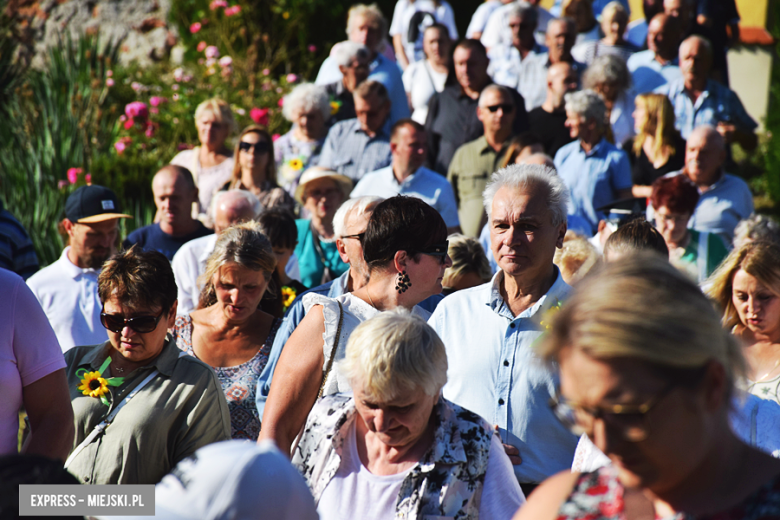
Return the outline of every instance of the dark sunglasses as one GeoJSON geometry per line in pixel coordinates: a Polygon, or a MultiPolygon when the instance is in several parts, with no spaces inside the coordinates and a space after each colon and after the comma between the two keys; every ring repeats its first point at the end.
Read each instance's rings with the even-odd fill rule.
{"type": "Polygon", "coordinates": [[[442,243],[434,244],[423,250],[418,250],[418,252],[426,255],[438,257],[441,263],[444,263],[448,253],[448,241],[446,240],[442,243]]]}
{"type": "Polygon", "coordinates": [[[261,141],[256,143],[250,143],[241,141],[239,144],[239,150],[244,151],[249,151],[250,149],[254,149],[254,153],[257,154],[265,153],[270,151],[270,143],[265,141],[261,141]]]}
{"type": "Polygon", "coordinates": [[[487,108],[491,113],[495,113],[500,107],[505,114],[514,110],[514,105],[510,104],[497,104],[499,105],[495,105],[484,107],[487,108]]]}
{"type": "Polygon", "coordinates": [[[109,331],[117,333],[121,333],[124,327],[128,327],[137,333],[148,333],[155,330],[164,312],[162,309],[157,316],[141,316],[127,319],[121,314],[108,314],[102,311],[100,315],[102,325],[109,331]]]}

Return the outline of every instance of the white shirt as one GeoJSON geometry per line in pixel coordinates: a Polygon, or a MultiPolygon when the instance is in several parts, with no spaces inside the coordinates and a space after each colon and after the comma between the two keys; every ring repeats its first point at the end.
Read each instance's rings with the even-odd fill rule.
{"type": "Polygon", "coordinates": [[[488,0],[478,6],[472,17],[466,32],[466,38],[473,39],[476,32],[482,33],[485,29],[490,16],[497,9],[503,5],[501,0],[488,0]]]}
{"type": "MultiPolygon", "coordinates": [[[[394,475],[374,475],[362,464],[357,450],[355,421],[353,421],[347,434],[341,455],[341,464],[336,474],[323,491],[317,507],[321,520],[334,520],[393,519],[396,515],[396,502],[404,479],[413,468],[394,475]]],[[[509,499],[517,495],[516,489],[517,485],[511,464],[506,456],[502,456],[503,448],[498,436],[494,435],[492,439],[479,510],[479,518],[500,520],[512,518],[517,509],[526,502],[521,492],[519,503],[509,499]]]]}
{"type": "Polygon", "coordinates": [[[448,228],[458,226],[459,220],[453,188],[445,177],[424,167],[419,168],[416,172],[399,184],[393,172],[392,165],[367,174],[360,180],[351,193],[352,198],[363,196],[377,196],[387,198],[400,194],[419,198],[439,212],[448,228]]]}
{"type": "MultiPolygon", "coordinates": [[[[206,263],[216,244],[217,238],[216,233],[192,240],[184,244],[176,253],[172,261],[172,266],[178,290],[178,297],[177,315],[181,316],[186,315],[197,309],[202,285],[197,281],[201,274],[205,272],[206,263]]],[[[285,269],[287,275],[299,281],[300,276],[297,258],[293,252],[285,269]]]]}
{"type": "Polygon", "coordinates": [[[406,56],[410,64],[425,59],[423,51],[423,33],[425,27],[432,25],[433,21],[428,15],[421,20],[417,41],[411,42],[407,41],[410,22],[415,13],[419,11],[424,11],[432,14],[435,21],[446,26],[450,37],[455,42],[458,38],[458,32],[455,24],[454,13],[449,3],[442,0],[438,6],[432,0],[417,0],[411,3],[407,0],[398,0],[395,7],[389,32],[390,36],[401,35],[406,56]]]}
{"type": "Polygon", "coordinates": [[[63,352],[75,346],[95,345],[108,340],[107,332],[100,321],[102,305],[98,296],[98,285],[97,281],[100,270],[90,268],[82,269],[71,262],[67,255],[71,247],[66,247],[60,258],[28,279],[27,284],[36,296],[53,328],[63,352]]]}
{"type": "Polygon", "coordinates": [[[427,59],[411,63],[404,72],[402,77],[406,93],[410,95],[413,112],[411,117],[415,121],[421,124],[425,124],[428,111],[428,104],[431,98],[434,94],[443,90],[448,75],[447,72],[436,72],[427,59]]]}
{"type": "MultiPolygon", "coordinates": [[[[480,40],[484,46],[488,49],[496,45],[503,45],[508,46],[512,44],[512,34],[509,25],[509,12],[520,2],[512,2],[496,9],[491,14],[488,20],[480,40]]],[[[545,35],[548,23],[555,18],[550,12],[537,5],[538,19],[538,23],[534,36],[538,45],[545,45],[545,35]]]]}

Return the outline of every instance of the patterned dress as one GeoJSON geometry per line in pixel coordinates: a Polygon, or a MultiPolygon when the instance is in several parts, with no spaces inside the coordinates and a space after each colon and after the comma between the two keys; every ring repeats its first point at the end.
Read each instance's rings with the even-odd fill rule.
{"type": "MultiPolygon", "coordinates": [[[[249,360],[239,365],[231,367],[212,367],[218,378],[226,397],[230,413],[231,425],[231,438],[236,439],[246,439],[257,440],[260,430],[260,419],[255,402],[257,381],[267,362],[274,339],[282,320],[277,318],[273,322],[269,333],[264,343],[258,352],[249,360]]],[[[192,331],[193,327],[191,315],[177,317],[173,332],[174,338],[179,349],[195,357],[192,347],[192,331]]]]}
{"type": "MultiPolygon", "coordinates": [[[[605,466],[593,472],[581,474],[571,494],[561,507],[556,520],[625,520],[624,501],[624,489],[617,478],[617,470],[612,466],[605,466]]],[[[657,520],[766,520],[780,518],[780,476],[776,476],[749,496],[742,502],[729,510],[706,516],[695,516],[682,513],[667,517],[657,517],[657,520]]]]}

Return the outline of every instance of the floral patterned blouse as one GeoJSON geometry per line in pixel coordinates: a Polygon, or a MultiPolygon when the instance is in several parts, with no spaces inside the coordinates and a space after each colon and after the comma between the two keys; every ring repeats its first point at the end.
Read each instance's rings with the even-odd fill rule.
{"type": "Polygon", "coordinates": [[[288,133],[284,134],[274,142],[274,151],[278,182],[288,193],[293,194],[297,188],[300,177],[307,168],[318,165],[320,154],[325,138],[317,141],[308,142],[296,140],[292,128],[288,133]]]}
{"type": "MultiPolygon", "coordinates": [[[[257,381],[267,362],[274,339],[282,320],[277,318],[272,324],[271,329],[264,343],[258,352],[249,360],[239,365],[231,367],[212,367],[215,372],[227,399],[231,423],[231,438],[236,439],[246,439],[257,440],[260,430],[260,420],[255,401],[257,381]]],[[[193,327],[191,315],[177,317],[174,326],[173,335],[179,349],[195,357],[192,347],[192,331],[193,327]]]]}
{"type": "MultiPolygon", "coordinates": [[[[571,494],[561,507],[556,520],[625,520],[624,503],[624,489],[617,477],[617,470],[612,466],[606,466],[590,473],[583,473],[577,481],[571,494]]],[[[767,520],[780,517],[780,475],[769,481],[739,504],[729,510],[706,516],[695,516],[681,513],[668,517],[657,517],[657,520],[767,520]]]]}

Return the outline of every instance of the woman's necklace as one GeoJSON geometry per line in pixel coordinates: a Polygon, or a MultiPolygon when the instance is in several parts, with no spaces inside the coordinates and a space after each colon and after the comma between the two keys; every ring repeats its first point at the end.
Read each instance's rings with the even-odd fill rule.
{"type": "Polygon", "coordinates": [[[368,287],[366,287],[366,292],[368,296],[370,302],[372,306],[373,307],[377,310],[379,310],[377,306],[375,305],[368,289],[368,287]]]}
{"type": "Polygon", "coordinates": [[[780,358],[778,358],[775,362],[772,368],[762,377],[753,382],[753,385],[763,382],[771,375],[773,374],[780,364],[780,358]]]}

